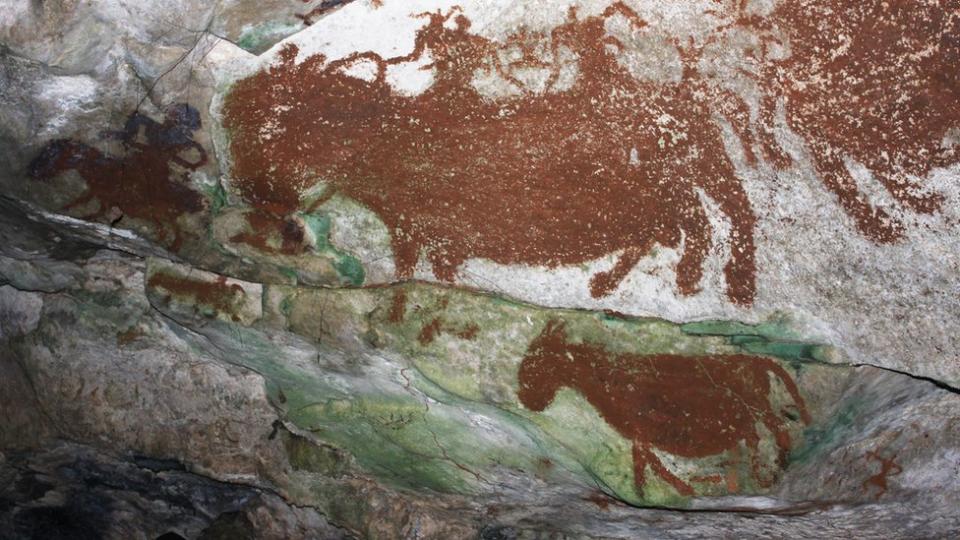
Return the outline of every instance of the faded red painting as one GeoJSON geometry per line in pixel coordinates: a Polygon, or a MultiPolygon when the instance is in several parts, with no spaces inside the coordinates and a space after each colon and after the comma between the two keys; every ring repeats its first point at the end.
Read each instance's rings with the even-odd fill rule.
{"type": "Polygon", "coordinates": [[[420,14],[425,21],[409,54],[388,58],[362,51],[331,62],[321,54],[297,61],[298,48],[288,45],[273,66],[235,84],[225,102],[225,126],[230,130],[236,189],[255,208],[281,217],[319,204],[336,193],[351,198],[375,212],[389,229],[399,279],[410,279],[419,257],[425,256],[438,280],[453,281],[466,259],[479,258],[501,263],[552,267],[580,264],[615,254],[616,264],[589,279],[590,294],[599,298],[615,291],[634,266],[657,245],[681,251],[676,270],[677,289],[684,295],[698,292],[713,233],[701,195],[712,201],[731,225],[724,276],[730,301],[750,305],[756,293],[754,230],[757,216],[728,155],[716,115],[728,120],[750,166],[762,159],[782,167],[792,159],[778,146],[773,127],[777,106],[784,104],[789,126],[805,140],[822,181],[869,239],[886,243],[902,237],[903,225],[868,202],[844,167],[844,157],[861,161],[905,208],[922,213],[937,212],[943,198],[922,190],[918,180],[936,166],[957,162],[957,151],[938,147],[949,128],[958,124],[958,53],[956,1],[893,2],[785,1],[767,17],[749,13],[743,0],[728,5],[718,2],[718,13],[730,8],[729,22],[701,41],[675,40],[683,74],[675,83],[636,79],[617,58],[625,45],[607,31],[607,22],[616,16],[638,33],[650,26],[624,2],[614,2],[602,14],[583,16],[571,8],[564,23],[543,34],[522,28],[500,42],[473,33],[470,20],[458,9],[420,14]],[[758,111],[699,71],[704,47],[731,30],[750,30],[768,41],[785,34],[792,54],[785,60],[770,60],[766,40],[755,55],[757,86],[762,92],[758,111]],[[417,96],[399,94],[385,80],[391,66],[419,61],[434,76],[430,87],[417,96]],[[514,86],[515,94],[495,99],[482,96],[474,84],[478,73],[492,73],[514,86]],[[531,67],[550,70],[544,88],[533,92],[518,79],[517,70],[531,67]],[[572,84],[564,84],[562,51],[574,51],[576,75],[572,84]],[[304,193],[322,181],[328,186],[320,200],[303,200],[304,193]],[[347,74],[361,65],[368,77],[347,74]]]}
{"type": "Polygon", "coordinates": [[[137,111],[128,118],[123,130],[104,134],[105,139],[120,140],[124,151],[119,157],[112,156],[82,142],[62,139],[49,142],[29,165],[29,175],[32,179],[48,181],[69,170],[75,170],[86,183],[86,192],[61,209],[82,218],[100,220],[115,224],[127,216],[147,222],[154,226],[160,239],[174,252],[180,249],[184,233],[176,220],[181,214],[199,212],[205,208],[205,199],[189,186],[188,173],[206,164],[207,156],[202,146],[193,139],[193,133],[201,127],[199,112],[188,104],[178,104],[169,108],[163,121],[159,122],[137,111]],[[92,202],[94,210],[86,209],[92,202]]]}
{"type": "MultiPolygon", "coordinates": [[[[772,436],[777,448],[776,467],[784,467],[793,444],[789,432],[789,422],[810,423],[811,418],[794,380],[780,365],[767,358],[742,355],[699,356],[614,354],[595,344],[570,342],[562,322],[551,321],[530,345],[518,371],[518,397],[523,406],[534,411],[544,411],[561,388],[570,388],[583,395],[611,427],[633,443],[634,476],[638,492],[644,490],[646,467],[684,496],[693,496],[693,487],[668,469],[657,456],[653,449],[683,458],[701,458],[727,453],[737,457],[742,444],[749,452],[753,479],[758,485],[770,485],[770,478],[758,449],[762,435],[758,423],[772,436]],[[771,400],[771,380],[785,387],[793,402],[777,411],[771,400]]],[[[698,480],[714,483],[725,479],[718,477],[698,480]]]]}
{"type": "Polygon", "coordinates": [[[241,320],[236,311],[241,308],[246,297],[246,291],[238,284],[228,284],[224,276],[218,276],[214,282],[208,282],[187,278],[161,272],[157,272],[149,278],[147,285],[151,288],[166,291],[167,302],[175,295],[189,299],[198,311],[201,307],[213,310],[208,316],[215,316],[219,314],[228,315],[235,321],[241,320]]]}

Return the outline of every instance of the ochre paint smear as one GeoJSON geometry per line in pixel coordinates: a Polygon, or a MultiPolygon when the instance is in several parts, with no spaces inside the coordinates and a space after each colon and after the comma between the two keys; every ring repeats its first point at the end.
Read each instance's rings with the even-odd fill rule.
{"type": "Polygon", "coordinates": [[[453,282],[459,268],[468,258],[482,258],[504,264],[559,266],[580,264],[615,253],[619,257],[612,269],[594,275],[589,284],[593,297],[609,295],[655,244],[683,250],[675,278],[681,294],[696,293],[711,240],[711,226],[697,192],[702,189],[731,221],[731,256],[725,268],[729,299],[740,304],[751,304],[755,293],[754,212],[723,146],[720,129],[710,119],[714,110],[743,112],[742,103],[709,89],[696,70],[696,58],[687,53],[683,80],[673,85],[636,80],[616,59],[618,42],[604,32],[606,19],[623,14],[638,29],[647,25],[620,1],[601,15],[581,18],[571,9],[568,20],[548,35],[533,36],[548,44],[554,59],[565,49],[578,55],[576,81],[567,89],[559,86],[561,62],[553,62],[546,91],[535,95],[521,88],[518,96],[495,101],[483,98],[471,84],[477,71],[497,72],[506,80],[516,80],[512,70],[534,61],[503,63],[504,50],[529,43],[532,34],[522,31],[501,44],[470,32],[470,21],[456,10],[428,14],[410,55],[386,59],[366,51],[330,63],[320,54],[296,63],[297,48],[290,45],[281,51],[279,64],[235,84],[225,103],[225,126],[230,130],[235,184],[244,199],[261,210],[283,216],[303,209],[302,193],[322,179],[330,183],[324,198],[338,193],[357,201],[377,213],[389,230],[399,279],[410,279],[419,256],[424,253],[437,279],[453,282]],[[384,79],[388,66],[425,59],[428,52],[434,74],[433,86],[415,98],[395,93],[384,79]],[[370,81],[346,75],[343,69],[365,63],[375,72],[370,81]]]}
{"type": "Polygon", "coordinates": [[[132,113],[122,131],[106,134],[121,141],[126,151],[121,157],[107,156],[97,149],[80,142],[62,139],[51,141],[29,165],[29,176],[36,180],[49,180],[68,170],[75,170],[86,181],[87,191],[63,209],[67,211],[96,200],[99,208],[91,214],[79,217],[116,222],[125,215],[156,225],[158,236],[168,231],[168,245],[174,252],[180,249],[183,233],[175,220],[183,213],[199,212],[205,208],[204,198],[188,186],[188,171],[197,169],[206,163],[208,157],[202,146],[192,139],[192,133],[200,128],[199,113],[186,103],[170,107],[162,124],[140,113],[132,113]],[[110,214],[115,208],[122,213],[118,216],[110,214]],[[178,165],[181,170],[173,169],[172,164],[178,165]]]}
{"type": "Polygon", "coordinates": [[[769,358],[742,355],[701,356],[612,354],[598,345],[569,343],[562,321],[551,321],[529,347],[518,372],[520,402],[531,411],[543,411],[553,400],[558,390],[565,387],[578,391],[593,405],[608,424],[633,443],[634,474],[638,492],[643,490],[647,465],[681,494],[689,497],[695,493],[691,486],[668,470],[652,450],[656,449],[683,458],[701,458],[729,451],[736,456],[741,442],[750,450],[754,477],[758,483],[765,484],[760,472],[763,464],[757,448],[760,443],[759,422],[773,435],[778,451],[776,465],[784,467],[792,446],[783,411],[775,411],[770,401],[771,375],[785,386],[803,423],[809,424],[811,419],[796,384],[786,370],[769,358]]]}
{"type": "Polygon", "coordinates": [[[765,25],[783,31],[792,53],[786,60],[770,63],[759,78],[767,96],[761,116],[765,124],[772,127],[778,96],[783,96],[788,126],[804,139],[822,182],[833,192],[864,235],[882,244],[902,238],[905,226],[889,212],[870,203],[849,172],[843,158],[852,158],[870,170],[873,176],[899,204],[914,212],[929,214],[941,209],[943,196],[924,190],[920,182],[935,167],[960,163],[958,148],[946,148],[941,145],[948,130],[960,126],[960,0],[789,0],[780,3],[765,25]]]}
{"type": "Polygon", "coordinates": [[[887,458],[882,456],[879,452],[871,451],[867,451],[863,457],[869,461],[874,460],[880,463],[881,469],[878,473],[870,477],[863,482],[863,486],[864,490],[868,490],[872,486],[877,489],[876,497],[879,499],[888,490],[888,478],[899,474],[903,472],[902,468],[899,464],[895,463],[896,455],[887,458]]]}
{"type": "Polygon", "coordinates": [[[299,255],[305,253],[308,247],[305,232],[301,223],[291,217],[280,218],[268,213],[254,211],[245,215],[248,230],[237,233],[230,237],[230,242],[247,244],[262,252],[289,255],[299,255]]]}
{"type": "Polygon", "coordinates": [[[234,321],[240,320],[235,311],[247,294],[240,284],[227,284],[225,277],[221,276],[214,282],[210,282],[176,276],[163,273],[155,273],[148,281],[148,286],[155,289],[161,289],[172,295],[190,299],[195,305],[210,307],[220,314],[229,314],[234,321]]]}

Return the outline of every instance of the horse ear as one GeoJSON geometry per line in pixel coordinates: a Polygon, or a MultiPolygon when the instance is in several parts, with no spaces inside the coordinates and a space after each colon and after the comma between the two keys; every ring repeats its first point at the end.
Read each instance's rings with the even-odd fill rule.
{"type": "Polygon", "coordinates": [[[550,319],[547,323],[541,335],[545,337],[549,336],[552,337],[564,338],[566,335],[565,328],[566,322],[560,319],[550,319]]]}

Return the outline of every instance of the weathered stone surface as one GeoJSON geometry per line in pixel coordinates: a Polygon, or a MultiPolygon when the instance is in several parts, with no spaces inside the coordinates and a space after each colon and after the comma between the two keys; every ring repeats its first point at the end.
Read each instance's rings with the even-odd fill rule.
{"type": "Polygon", "coordinates": [[[960,4],[953,0],[839,2],[835,0],[659,1],[359,0],[0,2],[0,343],[0,535],[153,538],[169,532],[187,538],[457,538],[946,537],[960,527],[960,362],[960,232],[960,4]]]}

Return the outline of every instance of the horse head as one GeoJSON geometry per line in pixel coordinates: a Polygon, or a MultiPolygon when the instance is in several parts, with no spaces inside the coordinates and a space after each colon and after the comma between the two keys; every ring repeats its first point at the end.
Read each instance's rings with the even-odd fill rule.
{"type": "Polygon", "coordinates": [[[521,364],[518,374],[519,389],[518,398],[525,407],[534,411],[542,411],[550,404],[561,387],[572,384],[571,376],[574,370],[568,369],[571,359],[566,353],[567,346],[564,322],[551,319],[538,337],[531,342],[521,364]]]}

